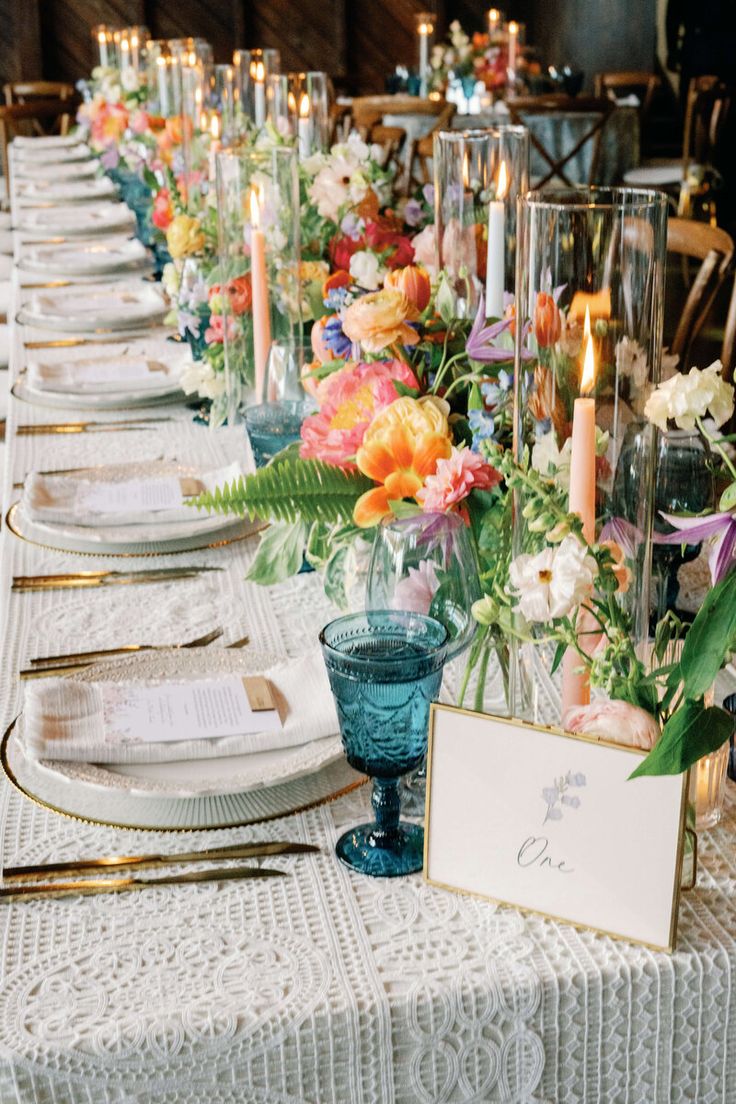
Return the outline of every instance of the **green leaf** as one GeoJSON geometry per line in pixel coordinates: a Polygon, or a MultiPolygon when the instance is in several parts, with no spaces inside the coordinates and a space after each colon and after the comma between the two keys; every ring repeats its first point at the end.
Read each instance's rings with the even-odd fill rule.
{"type": "Polygon", "coordinates": [[[470,389],[468,400],[468,411],[473,410],[484,410],[484,404],[482,394],[479,385],[475,382],[473,382],[470,389]]]}
{"type": "Polygon", "coordinates": [[[217,513],[245,515],[278,521],[293,522],[300,519],[306,522],[351,523],[355,503],[360,495],[374,486],[372,481],[359,473],[347,472],[340,468],[319,461],[286,458],[273,463],[212,492],[208,492],[191,501],[191,505],[217,513]]]}
{"type": "Polygon", "coordinates": [[[703,604],[687,634],[682,652],[680,664],[683,676],[683,692],[687,698],[694,699],[702,697],[714,681],[724,662],[736,633],[736,571],[732,571],[708,593],[703,604]]]}
{"type": "Polygon", "coordinates": [[[302,565],[303,554],[307,536],[307,527],[302,521],[291,524],[272,525],[262,536],[256,555],[246,575],[248,580],[264,586],[277,584],[297,573],[302,565]]]}
{"type": "Polygon", "coordinates": [[[680,774],[694,764],[703,756],[714,751],[728,740],[733,730],[733,719],[725,710],[714,706],[706,708],[702,699],[696,701],[687,700],[670,718],[665,725],[660,738],[648,755],[632,773],[629,778],[647,775],[665,775],[680,774]]]}
{"type": "Polygon", "coordinates": [[[343,546],[332,555],[326,565],[323,582],[325,594],[330,601],[339,608],[344,609],[348,606],[345,589],[345,576],[349,546],[343,546]]]}
{"type": "Polygon", "coordinates": [[[550,673],[552,675],[557,671],[564,657],[567,647],[566,642],[560,642],[556,649],[550,673]]]}
{"type": "Polygon", "coordinates": [[[733,510],[736,506],[736,482],[733,482],[726,488],[721,496],[719,503],[719,510],[725,512],[733,510]]]}
{"type": "Polygon", "coordinates": [[[392,381],[397,392],[400,397],[408,396],[409,397],[416,398],[420,395],[419,389],[408,386],[401,381],[396,379],[392,381]]]}
{"type": "Polygon", "coordinates": [[[399,519],[403,518],[412,517],[422,513],[421,507],[413,502],[407,502],[403,500],[389,500],[388,504],[394,517],[399,519]]]}

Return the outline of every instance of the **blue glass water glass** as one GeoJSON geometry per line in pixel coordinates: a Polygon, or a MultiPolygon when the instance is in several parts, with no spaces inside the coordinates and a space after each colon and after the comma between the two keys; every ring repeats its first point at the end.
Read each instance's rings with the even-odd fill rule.
{"type": "Polygon", "coordinates": [[[351,829],[339,839],[335,849],[339,858],[354,870],[371,876],[392,877],[413,873],[423,868],[423,827],[400,821],[400,776],[420,766],[426,754],[430,702],[438,697],[446,655],[447,629],[431,617],[403,611],[377,610],[343,616],[327,625],[319,636],[336,707],[344,749],[350,765],[373,778],[372,805],[376,821],[351,829]]]}
{"type": "Polygon", "coordinates": [[[280,451],[300,439],[301,422],[314,410],[314,404],[308,400],[296,400],[286,399],[273,402],[267,402],[247,408],[245,412],[246,425],[256,465],[259,468],[264,466],[280,451]]]}

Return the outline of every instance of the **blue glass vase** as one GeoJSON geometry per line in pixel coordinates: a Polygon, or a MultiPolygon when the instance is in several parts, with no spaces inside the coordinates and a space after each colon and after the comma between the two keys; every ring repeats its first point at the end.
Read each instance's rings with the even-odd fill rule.
{"type": "Polygon", "coordinates": [[[400,777],[420,766],[426,753],[430,703],[439,695],[447,644],[447,629],[433,618],[410,612],[381,610],[347,615],[328,624],[319,637],[336,706],[344,749],[350,765],[373,778],[372,805],[376,821],[351,829],[340,838],[335,848],[339,858],[352,869],[371,876],[392,877],[414,873],[422,868],[424,835],[421,826],[400,822],[400,777]]]}

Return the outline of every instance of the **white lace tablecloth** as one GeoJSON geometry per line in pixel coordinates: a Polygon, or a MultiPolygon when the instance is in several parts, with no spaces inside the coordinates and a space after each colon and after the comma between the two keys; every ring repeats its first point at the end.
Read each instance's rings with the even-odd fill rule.
{"type": "MultiPolygon", "coordinates": [[[[338,834],[368,814],[367,788],[304,814],[258,827],[183,836],[191,848],[262,837],[305,840],[321,845],[319,857],[272,859],[291,875],[273,882],[163,888],[135,894],[0,905],[0,1101],[42,1104],[375,1104],[480,1102],[575,1104],[721,1104],[736,1100],[736,804],[731,783],[725,821],[702,839],[699,885],[682,901],[678,950],[671,957],[423,885],[420,875],[399,881],[372,880],[349,873],[332,854],[338,834]]],[[[228,568],[221,576],[165,586],[104,590],[10,594],[11,575],[119,565],[117,561],[53,552],[22,542],[4,529],[0,551],[2,656],[0,686],[3,730],[19,710],[17,672],[32,655],[114,644],[122,634],[162,643],[188,639],[219,623],[227,627],[224,643],[247,633],[258,648],[293,656],[306,649],[330,613],[316,576],[302,576],[268,591],[243,582],[253,542],[156,562],[208,562],[228,568]]],[[[34,464],[49,469],[124,459],[174,455],[188,460],[242,447],[237,429],[212,435],[174,408],[175,423],[160,431],[64,438],[15,438],[15,423],[61,419],[14,400],[10,404],[4,501],[34,464]]],[[[3,781],[0,786],[3,863],[37,863],[90,855],[176,848],[183,838],[148,832],[122,832],[64,819],[26,800],[3,781]]],[[[20,334],[16,334],[13,371],[22,365],[20,334]]]]}

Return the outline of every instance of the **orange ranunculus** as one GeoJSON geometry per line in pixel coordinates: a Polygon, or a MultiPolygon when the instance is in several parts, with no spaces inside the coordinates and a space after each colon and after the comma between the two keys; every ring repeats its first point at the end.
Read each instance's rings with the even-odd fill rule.
{"type": "Polygon", "coordinates": [[[390,501],[414,497],[424,484],[425,478],[435,473],[438,460],[450,458],[452,446],[448,420],[449,407],[444,401],[430,395],[417,399],[405,396],[393,402],[374,417],[365,433],[362,444],[355,456],[359,470],[380,485],[362,494],[356,503],[353,516],[356,525],[364,528],[371,527],[390,514],[390,501]]]}
{"type": "Polygon", "coordinates": [[[591,320],[602,319],[606,320],[611,318],[611,289],[607,287],[593,293],[578,291],[574,294],[568,313],[568,319],[583,322],[587,308],[590,313],[591,320]]]}
{"type": "Polygon", "coordinates": [[[431,282],[427,272],[414,264],[388,272],[383,285],[401,291],[420,313],[424,311],[430,301],[431,293],[431,282]]]}
{"type": "Polygon", "coordinates": [[[249,272],[247,274],[231,279],[226,286],[226,290],[228,295],[232,311],[236,315],[240,315],[250,311],[252,304],[252,295],[251,276],[249,272]]]}
{"type": "Polygon", "coordinates": [[[552,296],[544,292],[538,292],[534,316],[534,335],[540,347],[547,347],[553,345],[559,339],[561,332],[561,317],[559,309],[552,296]]]}
{"type": "Polygon", "coordinates": [[[166,119],[165,126],[165,132],[173,144],[177,145],[181,145],[184,139],[185,129],[187,138],[191,139],[193,135],[193,121],[187,116],[171,116],[166,119]]]}
{"type": "Polygon", "coordinates": [[[385,288],[379,291],[370,293],[355,301],[345,312],[343,320],[343,331],[350,340],[361,344],[367,353],[378,353],[394,344],[413,345],[419,341],[418,333],[407,324],[407,319],[416,320],[418,316],[417,310],[402,292],[392,288],[385,288]]]}

